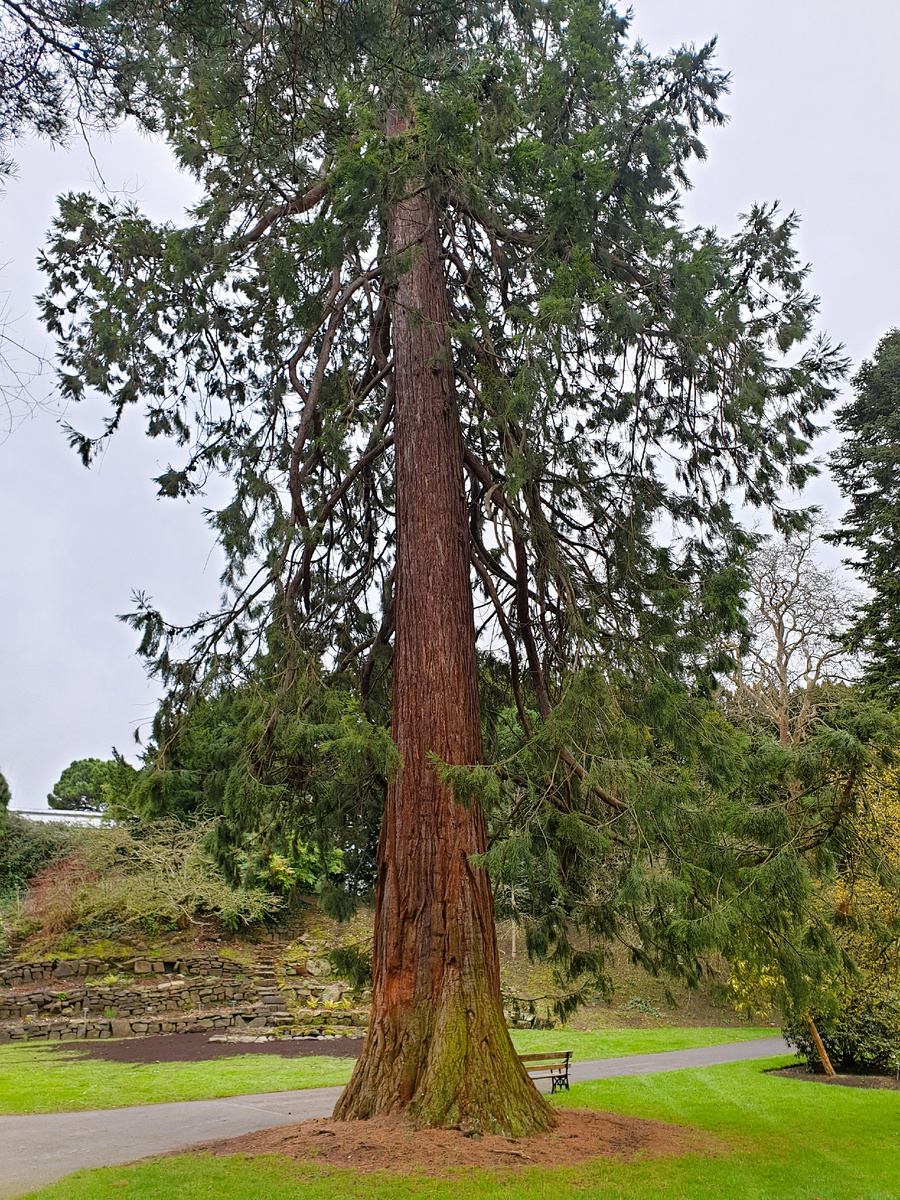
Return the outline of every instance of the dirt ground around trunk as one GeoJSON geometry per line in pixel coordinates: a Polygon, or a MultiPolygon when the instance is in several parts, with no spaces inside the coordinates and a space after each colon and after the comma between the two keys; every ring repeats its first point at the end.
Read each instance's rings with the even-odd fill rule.
{"type": "Polygon", "coordinates": [[[876,1073],[856,1074],[840,1072],[836,1077],[830,1077],[821,1073],[809,1072],[805,1066],[799,1065],[768,1072],[774,1075],[810,1082],[815,1082],[839,1086],[900,1091],[900,1083],[895,1076],[876,1073]]]}
{"type": "Polygon", "coordinates": [[[321,1119],[194,1146],[190,1150],[217,1156],[279,1154],[294,1159],[365,1172],[418,1173],[435,1178],[447,1178],[466,1170],[573,1166],[599,1157],[629,1160],[638,1155],[653,1157],[680,1155],[692,1152],[713,1156],[727,1151],[724,1144],[701,1132],[652,1121],[599,1112],[560,1109],[558,1126],[551,1133],[511,1140],[498,1135],[468,1135],[457,1129],[414,1130],[400,1119],[386,1118],[347,1122],[321,1119]]]}
{"type": "Polygon", "coordinates": [[[240,1042],[210,1042],[207,1033],[194,1034],[173,1034],[117,1040],[80,1041],[76,1043],[50,1043],[54,1049],[64,1048],[72,1051],[73,1055],[105,1061],[125,1063],[193,1062],[250,1054],[272,1054],[288,1058],[321,1055],[344,1058],[357,1058],[364,1042],[362,1038],[303,1038],[240,1042]]]}

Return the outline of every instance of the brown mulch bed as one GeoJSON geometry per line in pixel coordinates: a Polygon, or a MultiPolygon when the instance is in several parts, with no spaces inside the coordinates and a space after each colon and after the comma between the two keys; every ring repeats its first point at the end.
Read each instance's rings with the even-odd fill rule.
{"type": "Polygon", "coordinates": [[[820,1073],[809,1072],[805,1066],[799,1065],[770,1071],[766,1073],[793,1079],[850,1087],[900,1091],[900,1083],[895,1076],[876,1073],[856,1074],[839,1073],[836,1077],[830,1077],[820,1073]]]}
{"type": "Polygon", "coordinates": [[[558,1126],[551,1133],[512,1140],[498,1135],[469,1136],[457,1129],[414,1130],[400,1119],[383,1118],[357,1122],[343,1122],[321,1119],[192,1146],[191,1151],[215,1156],[281,1154],[293,1159],[366,1172],[383,1171],[395,1174],[417,1172],[435,1178],[447,1178],[460,1170],[571,1166],[599,1157],[629,1160],[640,1154],[651,1158],[697,1152],[711,1156],[727,1149],[722,1143],[701,1132],[653,1121],[600,1112],[558,1109],[558,1126]]]}
{"type": "Polygon", "coordinates": [[[68,1042],[44,1043],[54,1047],[68,1049],[78,1056],[106,1061],[127,1063],[188,1062],[250,1054],[273,1054],[285,1057],[320,1055],[347,1058],[357,1058],[364,1043],[362,1038],[321,1038],[275,1039],[262,1042],[210,1042],[207,1033],[186,1034],[167,1034],[117,1040],[80,1040],[75,1044],[68,1042]]]}

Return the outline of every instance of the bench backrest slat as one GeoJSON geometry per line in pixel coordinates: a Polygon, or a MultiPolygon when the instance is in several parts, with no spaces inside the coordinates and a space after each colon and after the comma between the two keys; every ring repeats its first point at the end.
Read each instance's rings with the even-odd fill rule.
{"type": "Polygon", "coordinates": [[[518,1056],[522,1062],[532,1062],[543,1061],[564,1062],[569,1060],[573,1052],[569,1051],[566,1052],[554,1052],[523,1054],[518,1056]]]}

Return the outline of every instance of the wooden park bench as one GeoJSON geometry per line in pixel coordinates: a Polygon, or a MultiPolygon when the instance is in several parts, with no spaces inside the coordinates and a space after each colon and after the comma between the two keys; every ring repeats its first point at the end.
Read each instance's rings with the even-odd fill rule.
{"type": "Polygon", "coordinates": [[[569,1090],[569,1066],[573,1051],[568,1051],[562,1052],[551,1052],[524,1054],[518,1056],[528,1074],[534,1079],[544,1079],[549,1078],[551,1082],[551,1094],[563,1089],[569,1090]]]}

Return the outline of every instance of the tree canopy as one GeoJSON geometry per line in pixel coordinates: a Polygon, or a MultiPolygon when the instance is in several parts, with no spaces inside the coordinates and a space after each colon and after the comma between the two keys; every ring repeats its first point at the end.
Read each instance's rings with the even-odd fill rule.
{"type": "Polygon", "coordinates": [[[98,811],[125,799],[136,779],[137,771],[114,750],[114,757],[108,761],[91,758],[73,761],[64,771],[47,798],[49,806],[54,809],[77,811],[98,811]]]}
{"type": "Polygon", "coordinates": [[[799,745],[819,722],[821,711],[848,699],[845,691],[832,685],[848,683],[859,671],[846,649],[846,637],[857,596],[842,581],[839,571],[826,569],[815,559],[816,544],[821,531],[814,523],[781,539],[765,538],[750,556],[746,599],[750,637],[746,647],[733,643],[736,664],[727,691],[727,711],[738,720],[761,721],[776,733],[781,744],[799,745]]]}
{"type": "MultiPolygon", "coordinates": [[[[365,4],[301,10],[288,30],[280,6],[208,6],[209,25],[176,38],[163,12],[142,8],[129,50],[142,65],[160,123],[180,161],[205,187],[196,215],[185,227],[155,226],[131,207],[80,196],[65,198],[46,256],[45,320],[60,339],[63,391],[73,399],[94,388],[112,400],[109,434],[133,404],[145,404],[148,432],[183,446],[181,457],[158,479],[161,495],[195,495],[214,471],[233,479],[233,500],[211,518],[229,559],[227,604],[185,631],[172,631],[149,605],[141,612],[145,651],[168,680],[178,676],[169,634],[193,637],[192,663],[237,667],[275,635],[287,675],[307,658],[362,670],[366,683],[391,632],[393,402],[387,297],[401,264],[383,243],[386,209],[419,164],[436,202],[451,311],[450,339],[463,433],[471,559],[485,613],[505,655],[548,678],[596,652],[615,660],[679,641],[678,658],[700,657],[735,585],[729,573],[740,538],[729,497],[775,506],[783,483],[800,484],[813,468],[803,459],[815,416],[832,396],[841,361],[824,342],[803,350],[815,309],[790,240],[797,219],[756,207],[733,239],[680,226],[676,201],[704,121],[718,122],[723,78],[711,65],[712,46],[658,60],[625,41],[626,23],[604,4],[428,8],[414,20],[397,7],[365,4]],[[415,107],[415,126],[388,137],[383,118],[395,103],[415,107]],[[662,545],[655,531],[663,521],[675,526],[662,545]]],[[[86,462],[104,439],[72,433],[86,462]]]]}

